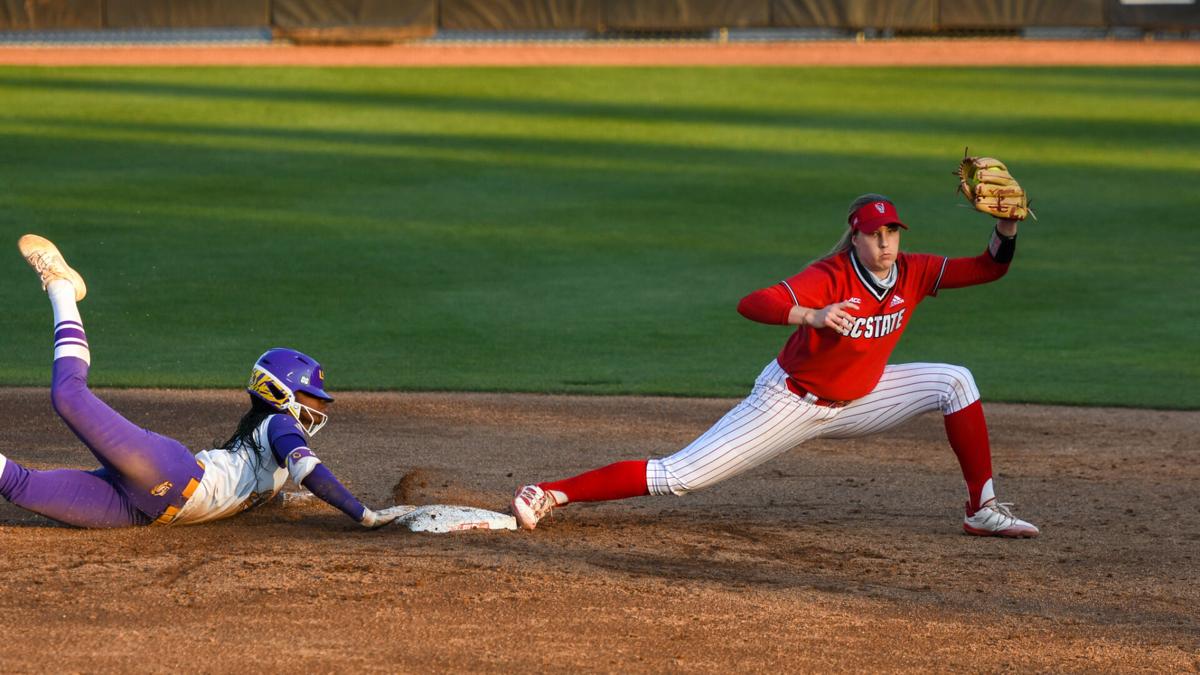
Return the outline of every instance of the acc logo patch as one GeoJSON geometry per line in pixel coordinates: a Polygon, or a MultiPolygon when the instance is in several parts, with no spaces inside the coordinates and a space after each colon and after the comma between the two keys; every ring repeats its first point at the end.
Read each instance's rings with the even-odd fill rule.
{"type": "Polygon", "coordinates": [[[150,494],[157,497],[164,497],[174,485],[169,481],[164,481],[150,490],[150,494]]]}

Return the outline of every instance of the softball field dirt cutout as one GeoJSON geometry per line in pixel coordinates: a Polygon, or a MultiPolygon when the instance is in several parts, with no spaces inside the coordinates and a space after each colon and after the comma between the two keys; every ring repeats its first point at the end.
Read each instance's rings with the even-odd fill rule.
{"type": "MultiPolygon", "coordinates": [[[[1014,541],[962,535],[962,479],[937,415],[926,415],[886,437],[810,442],[738,478],[684,497],[653,498],[562,508],[532,531],[472,530],[433,535],[400,524],[368,532],[320,501],[291,496],[232,519],[199,526],[86,531],[64,527],[0,503],[0,669],[7,672],[167,670],[446,671],[788,670],[1087,671],[1200,672],[1200,506],[1200,465],[1195,456],[1200,413],[991,404],[986,401],[999,491],[1043,530],[1039,539],[1014,541]]],[[[372,508],[401,505],[428,516],[439,503],[505,514],[513,488],[529,481],[565,477],[611,461],[665,455],[691,441],[731,407],[733,400],[471,394],[339,394],[329,425],[315,441],[314,450],[372,508]]],[[[130,420],[201,450],[228,436],[246,400],[239,391],[99,390],[99,395],[130,420]]],[[[32,468],[93,467],[94,460],[51,411],[47,389],[0,389],[0,451],[32,468]]],[[[12,63],[35,51],[47,65],[73,51],[3,49],[0,62],[12,63]]],[[[141,61],[183,57],[185,50],[148,50],[141,61]]],[[[1184,44],[1169,50],[1196,63],[1196,47],[1184,44]]],[[[321,51],[336,64],[352,51],[321,51]]],[[[1096,50],[1129,49],[1124,43],[1096,43],[1096,50]]],[[[191,62],[209,63],[209,47],[191,62]]]]}
{"type": "MultiPolygon", "coordinates": [[[[807,670],[1135,670],[1188,673],[1199,667],[1196,568],[1200,547],[1200,471],[1193,446],[1200,413],[990,404],[988,408],[1000,489],[1044,529],[1037,540],[980,539],[961,534],[961,477],[937,415],[926,415],[887,438],[811,442],[737,479],[682,498],[654,498],[562,508],[533,532],[475,530],[433,536],[396,526],[368,532],[318,500],[290,498],[212,525],[88,531],[60,527],[7,504],[0,505],[5,671],[38,671],[50,656],[61,671],[129,670],[151,659],[159,670],[229,671],[253,663],[258,669],[375,670],[514,670],[541,663],[574,670],[768,670],[783,664],[807,670]]],[[[691,440],[729,408],[731,400],[615,397],[401,393],[339,395],[332,420],[313,448],[369,504],[461,504],[503,513],[514,487],[535,477],[564,477],[605,461],[669,453],[691,440]]],[[[134,390],[99,393],[128,418],[199,448],[225,435],[245,404],[242,392],[173,392],[134,390]]],[[[10,423],[0,432],[4,452],[34,468],[93,466],[89,453],[53,415],[45,389],[0,390],[10,423]]]]}

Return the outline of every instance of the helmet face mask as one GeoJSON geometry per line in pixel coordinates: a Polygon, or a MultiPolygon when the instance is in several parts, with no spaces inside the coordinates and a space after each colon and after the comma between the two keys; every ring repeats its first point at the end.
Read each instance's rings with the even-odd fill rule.
{"type": "Polygon", "coordinates": [[[296,391],[317,399],[329,401],[333,400],[323,389],[323,374],[320,364],[300,352],[288,349],[272,349],[262,355],[253,367],[247,389],[250,394],[257,397],[279,412],[285,412],[294,417],[309,436],[315,435],[328,421],[328,415],[298,401],[296,391]]]}
{"type": "Polygon", "coordinates": [[[309,406],[302,404],[297,401],[293,401],[288,408],[288,412],[295,417],[305,431],[308,436],[314,436],[328,421],[328,415],[309,406]],[[308,417],[307,422],[302,413],[308,417]]]}

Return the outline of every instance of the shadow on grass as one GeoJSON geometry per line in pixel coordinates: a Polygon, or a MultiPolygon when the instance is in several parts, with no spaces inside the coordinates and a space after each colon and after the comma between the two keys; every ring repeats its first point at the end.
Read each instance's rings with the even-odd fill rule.
{"type": "MultiPolygon", "coordinates": [[[[1178,120],[1147,121],[1015,115],[1002,109],[991,115],[974,112],[967,117],[950,107],[919,114],[910,111],[889,114],[885,109],[867,107],[862,111],[778,111],[733,107],[591,102],[449,95],[394,91],[337,91],[326,89],[150,82],[128,79],[45,78],[6,76],[0,74],[0,87],[49,91],[241,101],[414,109],[432,112],[517,115],[642,123],[656,122],[763,127],[911,132],[920,131],[941,134],[956,133],[975,138],[983,128],[990,134],[1063,140],[1136,139],[1139,146],[1172,149],[1181,144],[1194,143],[1200,121],[1178,120]]],[[[1113,93],[1113,83],[1082,86],[1085,93],[1113,93]]],[[[1152,71],[1142,75],[1171,81],[1181,76],[1171,71],[1152,71]]],[[[1061,94],[1070,86],[1058,81],[1045,84],[1045,88],[1061,94]]],[[[1163,92],[1156,89],[1156,94],[1193,99],[1195,92],[1163,92]]],[[[1028,91],[1038,86],[1036,80],[1020,83],[1028,91]]]]}
{"type": "MultiPolygon", "coordinates": [[[[90,229],[95,237],[135,239],[130,224],[191,247],[189,266],[239,270],[235,278],[195,276],[193,297],[254,297],[236,286],[273,280],[265,234],[284,237],[290,259],[328,263],[331,291],[320,301],[343,330],[380,334],[360,339],[416,343],[435,356],[438,346],[485,353],[471,367],[501,372],[522,349],[537,353],[528,370],[572,364],[566,382],[635,381],[645,373],[611,371],[615,345],[646,353],[675,348],[682,360],[711,361],[677,325],[691,325],[680,298],[703,311],[716,301],[718,280],[770,269],[761,285],[797,270],[811,255],[795,256],[796,246],[829,245],[840,227],[836,220],[796,224],[796,213],[835,213],[856,193],[874,188],[898,197],[928,192],[929,176],[949,174],[941,160],[906,158],[901,172],[883,173],[895,159],[856,146],[840,150],[713,148],[674,143],[532,138],[491,134],[478,135],[76,120],[34,115],[4,119],[31,127],[0,134],[5,162],[0,179],[28,192],[37,221],[90,229]],[[412,316],[429,316],[428,322],[362,320],[337,293],[354,288],[363,271],[411,293],[400,294],[412,316]],[[584,300],[626,323],[622,330],[601,322],[575,325],[576,334],[535,343],[534,336],[564,334],[564,319],[584,300]],[[465,306],[497,308],[496,314],[454,322],[465,306]],[[661,334],[636,319],[655,315],[670,326],[661,334]],[[535,321],[525,334],[511,328],[521,311],[535,321]],[[457,343],[438,336],[458,334],[457,343]]],[[[822,115],[735,109],[435,96],[389,92],[351,93],[245,87],[4,77],[0,72],[0,86],[28,86],[54,91],[406,107],[449,112],[496,112],[634,121],[668,121],[834,129],[912,128],[978,131],[942,111],[900,122],[876,111],[834,119],[822,115]]],[[[1144,201],[1169,188],[1178,172],[1138,167],[1115,167],[1091,174],[1095,181],[1137,192],[1144,201]]],[[[153,294],[159,280],[180,284],[176,269],[149,268],[129,252],[139,271],[129,293],[153,294]]],[[[1100,382],[1111,376],[1103,363],[1073,364],[1064,359],[1063,369],[1100,382]]],[[[965,320],[943,324],[964,325],[944,339],[968,332],[961,344],[983,346],[989,338],[965,320]]],[[[1050,204],[1065,188],[1049,179],[1050,166],[1033,164],[1031,174],[1047,177],[1043,195],[1050,204]]],[[[1132,125],[1134,132],[1154,128],[1153,143],[1165,143],[1178,125],[1132,125]]],[[[1092,242],[1104,264],[1123,256],[1110,242],[1092,242]]],[[[1116,190],[1091,193],[1101,204],[1120,205],[1123,195],[1116,190]]],[[[1165,221],[1139,224],[1139,237],[1179,225],[1165,221]]],[[[1141,283],[1136,271],[1111,268],[1109,277],[1141,283]]],[[[1022,120],[1048,138],[1062,126],[1022,120]]],[[[355,300],[357,306],[386,303],[388,293],[355,300]]],[[[1087,307],[1073,288],[1059,288],[1078,309],[1087,307]]],[[[1049,318],[1027,333],[1054,336],[1049,318]]],[[[1083,125],[1065,131],[1094,141],[1083,125]]],[[[1160,345],[1183,333],[1181,321],[1160,345]]],[[[953,204],[950,184],[939,202],[953,204]]],[[[1147,379],[1131,367],[1126,379],[1147,379]]],[[[0,222],[16,223],[11,210],[0,222]]],[[[937,236],[956,237],[946,226],[937,236]]],[[[436,359],[422,355],[433,371],[436,359]]]]}

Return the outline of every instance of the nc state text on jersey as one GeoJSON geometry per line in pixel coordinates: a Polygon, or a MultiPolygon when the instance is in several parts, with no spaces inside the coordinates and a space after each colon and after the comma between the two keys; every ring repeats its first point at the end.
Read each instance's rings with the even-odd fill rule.
{"type": "Polygon", "coordinates": [[[852,327],[844,334],[851,338],[879,338],[887,335],[898,329],[902,324],[907,309],[902,309],[894,313],[856,318],[852,327]]]}

